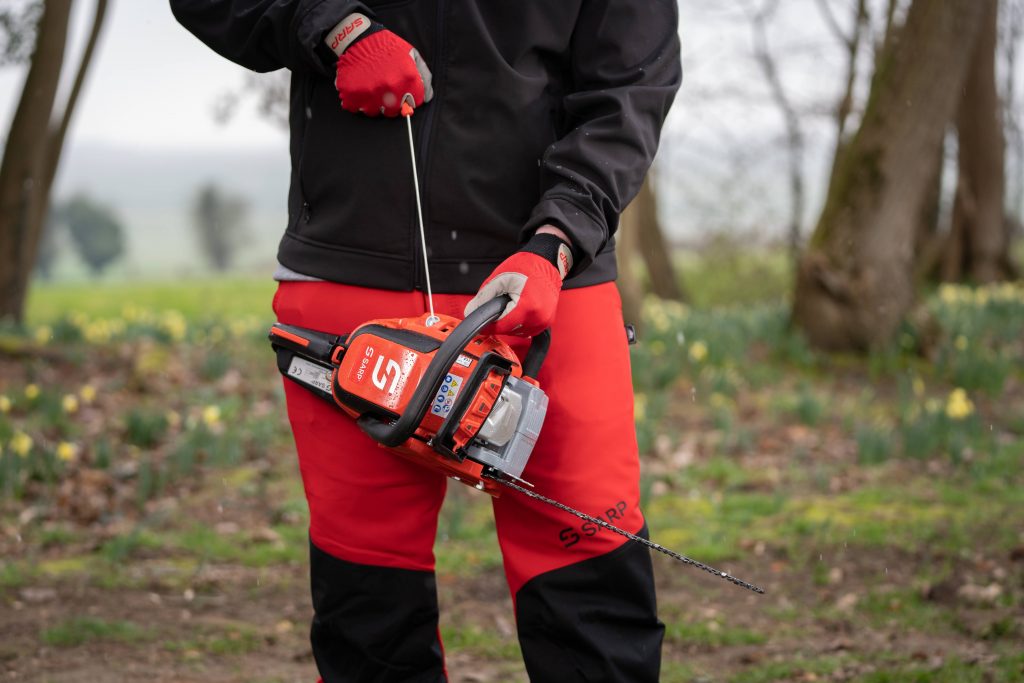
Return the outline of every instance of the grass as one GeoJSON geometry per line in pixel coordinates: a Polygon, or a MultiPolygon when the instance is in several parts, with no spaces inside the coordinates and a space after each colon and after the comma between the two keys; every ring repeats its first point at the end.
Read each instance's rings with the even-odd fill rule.
{"type": "Polygon", "coordinates": [[[466,625],[442,624],[441,629],[442,641],[446,649],[470,652],[475,655],[487,659],[519,659],[521,655],[518,641],[515,636],[505,637],[501,635],[493,628],[485,628],[478,625],[466,625]]]}
{"type": "Polygon", "coordinates": [[[966,662],[956,657],[932,667],[916,665],[908,665],[902,662],[891,662],[883,669],[855,678],[856,683],[1018,683],[1024,680],[1024,655],[1017,654],[1001,657],[997,660],[993,671],[980,667],[975,663],[966,662]]]}
{"type": "Polygon", "coordinates": [[[842,656],[827,656],[814,658],[795,658],[788,661],[779,661],[751,666],[742,672],[734,675],[728,679],[730,683],[775,683],[779,681],[800,680],[810,681],[817,680],[832,673],[844,665],[850,659],[842,656]]]}
{"type": "Polygon", "coordinates": [[[661,616],[667,623],[665,637],[668,642],[681,647],[693,647],[714,649],[724,647],[744,645],[761,645],[768,641],[768,636],[764,633],[754,632],[748,629],[725,626],[721,621],[692,622],[671,620],[665,615],[661,616]]]}
{"type": "Polygon", "coordinates": [[[162,644],[166,650],[179,653],[186,659],[193,659],[203,655],[216,657],[244,655],[261,649],[265,644],[265,639],[256,630],[246,626],[238,625],[227,629],[207,630],[192,638],[180,640],[170,640],[162,644]]]}
{"type": "Polygon", "coordinates": [[[153,636],[144,629],[131,621],[110,621],[92,617],[73,617],[54,626],[43,630],[40,636],[42,642],[51,646],[63,648],[70,648],[97,641],[132,643],[148,640],[153,636]]]}
{"type": "Polygon", "coordinates": [[[475,575],[482,571],[501,567],[501,553],[497,542],[490,498],[453,483],[449,486],[439,519],[438,538],[444,549],[437,557],[438,573],[455,576],[475,575]]]}
{"type": "Polygon", "coordinates": [[[183,282],[134,282],[82,284],[47,284],[35,282],[30,290],[27,306],[27,323],[31,325],[52,324],[73,310],[91,318],[113,318],[122,315],[128,306],[144,309],[181,311],[191,321],[221,317],[234,319],[243,316],[271,317],[270,304],[276,284],[268,279],[199,279],[183,282]]]}
{"type": "Polygon", "coordinates": [[[677,252],[675,263],[685,291],[690,295],[693,305],[698,308],[709,308],[719,306],[746,306],[780,302],[788,298],[792,287],[787,252],[781,248],[751,249],[728,237],[721,237],[712,241],[699,251],[687,251],[677,252]]]}
{"type": "Polygon", "coordinates": [[[249,567],[264,567],[282,564],[296,564],[304,562],[308,555],[308,539],[306,530],[292,525],[280,525],[271,529],[281,538],[280,542],[254,541],[245,533],[219,533],[205,525],[195,525],[181,530],[164,533],[164,544],[182,555],[196,557],[207,562],[237,563],[249,567]]]}

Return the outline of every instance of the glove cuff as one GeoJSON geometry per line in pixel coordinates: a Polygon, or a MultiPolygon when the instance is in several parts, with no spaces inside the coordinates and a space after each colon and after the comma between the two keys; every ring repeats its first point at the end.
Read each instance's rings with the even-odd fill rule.
{"type": "Polygon", "coordinates": [[[358,12],[354,12],[343,19],[328,33],[324,41],[329,48],[339,57],[353,44],[363,38],[384,29],[383,25],[358,12]]]}
{"type": "Polygon", "coordinates": [[[520,251],[536,254],[549,261],[558,271],[560,277],[563,281],[572,268],[574,259],[571,247],[565,241],[553,234],[547,233],[535,233],[520,251]]]}

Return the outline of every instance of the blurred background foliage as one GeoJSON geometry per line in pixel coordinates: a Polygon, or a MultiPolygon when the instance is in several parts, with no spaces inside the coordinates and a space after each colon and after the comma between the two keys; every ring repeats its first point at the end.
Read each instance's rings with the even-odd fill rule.
{"type": "MultiPolygon", "coordinates": [[[[1024,668],[1024,285],[1019,277],[1024,186],[1020,53],[1024,6],[1019,0],[739,0],[683,6],[686,79],[649,181],[622,218],[618,241],[625,318],[640,327],[640,343],[631,349],[645,510],[654,539],[769,588],[757,599],[656,557],[662,615],[667,627],[663,681],[1022,681],[1024,668]]],[[[25,75],[8,97],[11,112],[0,177],[0,575],[0,669],[18,680],[63,680],[88,659],[95,680],[120,680],[142,652],[157,680],[298,680],[313,672],[307,649],[306,513],[277,372],[264,337],[271,320],[273,245],[283,225],[287,156],[195,150],[180,164],[158,151],[76,150],[70,124],[106,22],[138,8],[79,2],[13,0],[0,8],[0,63],[25,75]]],[[[487,498],[452,486],[438,528],[438,558],[444,634],[453,681],[524,681],[487,498]]],[[[229,127],[249,103],[278,126],[288,75],[269,74],[226,83],[213,113],[229,127]]]]}

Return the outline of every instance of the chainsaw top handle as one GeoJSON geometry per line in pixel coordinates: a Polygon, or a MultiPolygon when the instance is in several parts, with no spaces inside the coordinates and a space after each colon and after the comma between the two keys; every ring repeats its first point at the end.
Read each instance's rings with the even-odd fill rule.
{"type": "MultiPolygon", "coordinates": [[[[482,328],[498,319],[511,299],[508,295],[501,295],[481,305],[462,321],[439,347],[416,388],[411,399],[402,415],[392,423],[370,415],[364,415],[357,420],[357,424],[366,434],[385,447],[396,447],[410,438],[421,423],[433,399],[453,365],[472,339],[477,336],[482,328]]],[[[534,377],[542,364],[550,343],[550,332],[546,330],[534,338],[523,365],[523,374],[528,377],[534,377]]]]}

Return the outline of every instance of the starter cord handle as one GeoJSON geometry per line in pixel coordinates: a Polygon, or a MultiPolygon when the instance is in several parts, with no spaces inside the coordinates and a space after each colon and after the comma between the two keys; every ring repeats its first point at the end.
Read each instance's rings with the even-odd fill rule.
{"type": "Polygon", "coordinates": [[[392,423],[386,422],[374,416],[364,415],[357,420],[357,424],[365,433],[385,447],[396,447],[410,438],[418,427],[451,368],[468,343],[479,334],[481,329],[498,318],[511,300],[508,295],[502,295],[485,303],[474,311],[456,327],[438,349],[420,381],[406,409],[400,417],[392,423]]]}

